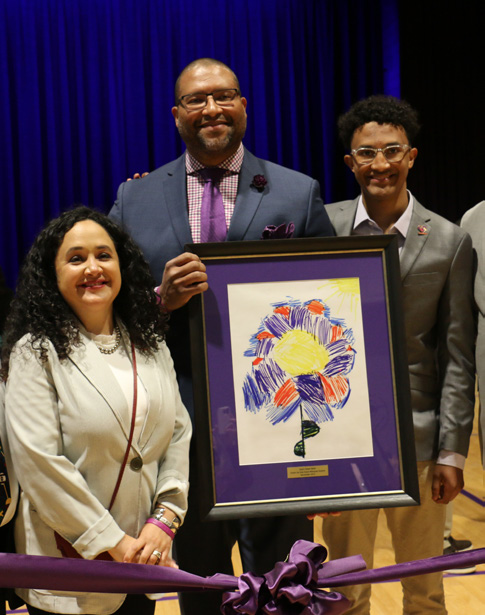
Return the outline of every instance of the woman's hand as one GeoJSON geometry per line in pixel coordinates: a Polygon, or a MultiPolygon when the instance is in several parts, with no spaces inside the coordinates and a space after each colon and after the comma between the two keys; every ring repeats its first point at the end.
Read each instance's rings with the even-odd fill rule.
{"type": "Polygon", "coordinates": [[[175,568],[179,568],[177,564],[170,556],[170,551],[172,543],[171,539],[164,531],[153,524],[145,524],[140,533],[139,537],[133,541],[127,549],[125,553],[122,561],[127,562],[146,564],[167,566],[175,568]],[[162,555],[158,558],[154,551],[159,551],[162,555]]]}
{"type": "Polygon", "coordinates": [[[125,534],[119,543],[113,548],[107,552],[112,556],[114,560],[120,562],[124,561],[125,554],[135,542],[134,538],[126,534],[125,534]]]}

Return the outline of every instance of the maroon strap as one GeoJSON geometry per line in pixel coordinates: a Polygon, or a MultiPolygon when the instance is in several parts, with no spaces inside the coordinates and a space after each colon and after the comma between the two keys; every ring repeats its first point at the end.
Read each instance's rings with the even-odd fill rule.
{"type": "MultiPolygon", "coordinates": [[[[55,531],[54,532],[57,549],[58,548],[64,558],[73,558],[78,559],[82,558],[82,557],[71,544],[64,538],[55,531]]],[[[112,557],[107,550],[97,555],[95,560],[113,561],[112,557]]]]}
{"type": "Polygon", "coordinates": [[[133,374],[134,378],[133,391],[133,398],[132,417],[129,438],[128,443],[118,477],[109,506],[108,510],[111,510],[118,492],[122,479],[131,447],[134,431],[136,418],[137,398],[137,369],[135,347],[132,341],[131,343],[133,374]]]}

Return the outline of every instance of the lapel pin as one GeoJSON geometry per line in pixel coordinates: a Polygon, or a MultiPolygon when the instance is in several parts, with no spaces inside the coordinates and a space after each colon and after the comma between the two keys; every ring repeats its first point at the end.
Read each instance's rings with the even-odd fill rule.
{"type": "Polygon", "coordinates": [[[418,235],[427,235],[428,233],[428,229],[427,227],[423,225],[419,225],[417,228],[418,232],[418,235]]]}
{"type": "Polygon", "coordinates": [[[256,188],[259,192],[263,191],[267,183],[268,183],[264,175],[258,174],[253,177],[252,184],[251,182],[250,186],[256,188]]]}

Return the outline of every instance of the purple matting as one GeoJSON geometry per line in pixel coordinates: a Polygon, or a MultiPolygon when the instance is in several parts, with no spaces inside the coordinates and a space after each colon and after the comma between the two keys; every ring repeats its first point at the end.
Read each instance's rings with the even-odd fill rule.
{"type": "MultiPolygon", "coordinates": [[[[206,259],[205,264],[212,284],[203,297],[206,328],[206,337],[213,451],[216,493],[216,505],[239,502],[305,498],[315,496],[360,494],[403,491],[403,481],[400,470],[394,390],[383,260],[385,254],[381,250],[366,252],[283,257],[222,259],[206,259]],[[358,277],[360,284],[374,456],[337,460],[306,461],[294,458],[296,462],[239,466],[237,435],[230,332],[227,285],[237,280],[238,284],[260,282],[345,278],[358,277]],[[329,466],[329,476],[287,480],[287,468],[293,466],[318,465],[323,463],[329,466]]],[[[320,426],[324,434],[325,423],[320,426]]]]}

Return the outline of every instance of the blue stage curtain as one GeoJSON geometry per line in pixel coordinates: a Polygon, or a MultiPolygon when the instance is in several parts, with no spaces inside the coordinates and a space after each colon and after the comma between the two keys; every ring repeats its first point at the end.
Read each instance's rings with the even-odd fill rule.
{"type": "Polygon", "coordinates": [[[398,0],[58,0],[0,0],[0,184],[3,188],[0,248],[0,262],[12,286],[21,260],[43,223],[75,203],[84,203],[107,211],[113,202],[118,184],[136,171],[152,170],[184,151],[171,116],[174,82],[182,67],[199,56],[215,57],[229,64],[239,76],[243,93],[248,99],[248,127],[245,143],[256,155],[302,171],[320,180],[325,201],[355,194],[355,186],[346,179],[335,129],[336,117],[357,99],[378,92],[400,95],[398,0]]]}

